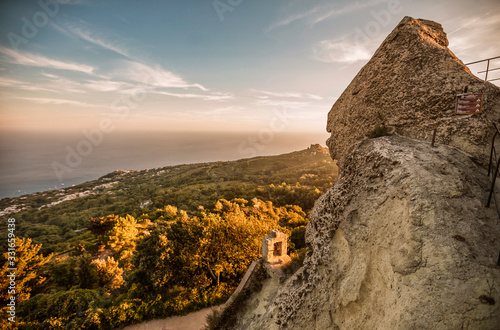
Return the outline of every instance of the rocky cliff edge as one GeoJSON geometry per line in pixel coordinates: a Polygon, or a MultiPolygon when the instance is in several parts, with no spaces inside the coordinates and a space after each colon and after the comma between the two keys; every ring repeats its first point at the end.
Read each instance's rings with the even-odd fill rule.
{"type": "Polygon", "coordinates": [[[485,208],[490,182],[485,169],[477,164],[478,160],[486,158],[488,139],[491,134],[491,122],[500,112],[499,89],[472,76],[466,67],[447,48],[447,38],[438,23],[406,17],[395,29],[334,105],[329,115],[328,128],[332,135],[328,143],[333,156],[340,160],[340,175],[333,187],[317,201],[306,230],[307,254],[303,266],[282,285],[270,279],[264,282],[261,292],[253,295],[238,316],[238,329],[500,329],[500,268],[497,264],[500,250],[500,221],[494,208],[485,208]],[[469,92],[484,92],[488,98],[482,115],[454,116],[454,97],[466,87],[469,92]],[[376,124],[390,127],[393,135],[370,139],[365,135],[376,124]],[[429,134],[436,126],[440,132],[437,148],[431,148],[429,134]]]}

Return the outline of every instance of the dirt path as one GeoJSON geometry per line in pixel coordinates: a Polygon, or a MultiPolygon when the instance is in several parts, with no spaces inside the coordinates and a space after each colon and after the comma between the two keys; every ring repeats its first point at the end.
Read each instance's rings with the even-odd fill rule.
{"type": "Polygon", "coordinates": [[[223,305],[221,305],[199,310],[201,311],[194,312],[184,316],[177,316],[164,319],[153,320],[130,326],[123,329],[125,330],[200,330],[205,326],[206,322],[206,316],[211,313],[213,309],[219,308],[223,305]]]}

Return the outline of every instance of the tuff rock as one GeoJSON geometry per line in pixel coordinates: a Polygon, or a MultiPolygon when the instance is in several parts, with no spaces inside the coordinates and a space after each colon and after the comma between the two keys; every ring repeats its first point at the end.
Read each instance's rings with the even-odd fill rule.
{"type": "Polygon", "coordinates": [[[355,142],[365,139],[370,132],[378,126],[385,126],[392,133],[430,141],[434,130],[437,129],[437,142],[456,146],[480,159],[487,158],[489,137],[491,137],[491,121],[500,120],[500,92],[499,88],[472,75],[469,69],[447,48],[448,41],[441,25],[431,21],[405,17],[389,35],[378,49],[370,60],[360,71],[335,103],[328,115],[327,131],[332,134],[327,143],[333,158],[342,163],[344,157],[350,153],[355,142]],[[471,93],[484,93],[485,99],[482,115],[455,115],[455,97],[466,90],[471,93]]]}
{"type": "Polygon", "coordinates": [[[238,315],[237,329],[500,329],[500,222],[496,209],[485,207],[490,184],[486,169],[480,164],[487,162],[489,137],[492,133],[491,120],[498,119],[500,112],[500,89],[475,77],[447,47],[448,42],[440,24],[405,17],[388,37],[334,105],[328,116],[328,129],[332,135],[328,142],[332,156],[340,161],[340,175],[333,187],[316,202],[306,233],[307,254],[302,267],[282,284],[272,279],[265,280],[261,291],[252,296],[238,315]],[[484,92],[487,98],[483,113],[464,116],[454,115],[455,96],[466,88],[471,92],[484,92]],[[388,127],[391,136],[367,138],[367,133],[379,124],[388,127]],[[438,147],[430,147],[430,134],[434,128],[438,129],[438,147]]]}

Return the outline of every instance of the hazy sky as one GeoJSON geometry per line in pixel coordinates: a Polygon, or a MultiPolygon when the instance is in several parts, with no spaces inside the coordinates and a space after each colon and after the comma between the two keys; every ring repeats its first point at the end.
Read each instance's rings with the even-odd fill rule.
{"type": "Polygon", "coordinates": [[[2,0],[0,7],[0,130],[70,130],[118,128],[122,131],[152,129],[172,131],[186,130],[205,131],[252,131],[267,127],[282,131],[324,131],[326,124],[326,116],[330,107],[387,35],[404,16],[434,20],[442,24],[449,36],[451,49],[464,63],[500,55],[500,1],[496,0],[414,0],[387,1],[381,0],[355,1],[273,0],[153,0],[145,1],[117,0],[46,0],[36,1],[2,0]]]}

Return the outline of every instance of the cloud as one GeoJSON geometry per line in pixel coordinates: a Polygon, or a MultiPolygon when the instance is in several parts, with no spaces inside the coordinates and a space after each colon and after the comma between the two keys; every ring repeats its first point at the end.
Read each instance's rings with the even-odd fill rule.
{"type": "Polygon", "coordinates": [[[300,102],[296,101],[280,100],[260,99],[261,100],[257,100],[257,105],[264,106],[280,107],[287,108],[302,108],[310,106],[312,104],[309,102],[300,102]]]}
{"type": "Polygon", "coordinates": [[[325,20],[349,13],[355,12],[370,7],[377,5],[377,4],[386,2],[389,0],[371,0],[365,2],[361,1],[357,1],[340,8],[334,4],[322,4],[302,13],[291,15],[288,17],[274,23],[270,25],[267,29],[268,32],[274,29],[288,25],[296,21],[303,21],[309,25],[312,26],[325,20]]]}
{"type": "Polygon", "coordinates": [[[185,112],[185,114],[192,115],[199,117],[205,118],[209,118],[213,120],[222,120],[226,121],[230,118],[235,118],[242,119],[242,114],[247,113],[251,113],[246,109],[239,106],[229,106],[227,107],[218,108],[212,109],[199,109],[201,110],[196,109],[185,112]]]}
{"type": "Polygon", "coordinates": [[[191,84],[187,82],[180,76],[170,71],[165,70],[159,66],[154,67],[135,61],[121,61],[120,68],[113,73],[118,77],[142,84],[156,87],[171,88],[196,88],[205,91],[209,90],[200,84],[191,84]]]}
{"type": "Polygon", "coordinates": [[[81,72],[89,74],[93,74],[95,68],[87,65],[68,62],[64,62],[33,54],[10,49],[5,47],[0,46],[0,54],[2,54],[4,58],[7,62],[20,65],[39,67],[46,68],[50,68],[62,70],[67,70],[81,72]]]}
{"type": "MultiPolygon", "coordinates": [[[[152,93],[184,99],[197,99],[205,101],[222,101],[234,98],[230,93],[209,92],[209,89],[198,83],[192,83],[187,81],[180,75],[165,69],[158,65],[147,64],[142,60],[133,56],[130,51],[119,45],[119,38],[114,38],[112,43],[101,33],[95,32],[92,26],[84,21],[79,21],[60,25],[51,22],[53,28],[70,38],[74,39],[83,40],[104,49],[109,50],[120,56],[113,58],[110,65],[97,68],[86,65],[64,62],[47,58],[39,55],[24,53],[6,48],[0,48],[0,55],[9,62],[22,65],[78,71],[92,74],[94,79],[77,79],[69,75],[41,72],[42,79],[37,78],[36,83],[8,82],[2,82],[10,87],[21,89],[30,89],[25,87],[32,85],[43,86],[36,89],[57,93],[91,93],[95,92],[127,94],[136,93],[152,93]],[[180,89],[189,90],[195,90],[198,92],[173,92],[180,89]],[[106,76],[94,74],[96,70],[104,72],[106,76]]],[[[65,104],[79,106],[93,106],[84,102],[56,99],[46,98],[34,99],[29,100],[40,103],[65,104]]]]}
{"type": "Polygon", "coordinates": [[[270,31],[276,28],[288,25],[298,20],[308,19],[308,18],[313,16],[319,12],[324,6],[318,6],[314,8],[303,13],[292,15],[286,18],[272,24],[267,29],[267,31],[270,31]]]}
{"type": "Polygon", "coordinates": [[[80,20],[77,27],[74,23],[64,25],[66,29],[55,26],[55,28],[66,34],[70,31],[75,36],[100,47],[114,52],[127,58],[127,60],[119,60],[115,62],[119,64],[119,69],[111,74],[116,76],[113,78],[125,79],[145,85],[150,85],[158,87],[175,88],[197,88],[206,91],[206,88],[199,84],[189,84],[180,76],[162,68],[158,65],[154,66],[148,65],[144,61],[133,56],[130,51],[121,46],[117,45],[117,42],[111,42],[100,33],[93,31],[89,23],[80,20]]]}
{"type": "Polygon", "coordinates": [[[68,0],[70,1],[65,1],[60,4],[69,5],[86,5],[88,4],[88,0],[68,0]]]}
{"type": "Polygon", "coordinates": [[[34,102],[42,104],[66,105],[76,106],[90,108],[88,107],[97,108],[105,108],[107,109],[111,107],[107,106],[106,106],[88,103],[75,100],[62,99],[48,98],[38,98],[22,97],[17,98],[20,99],[34,102]]]}
{"type": "Polygon", "coordinates": [[[319,100],[323,100],[324,98],[318,95],[306,93],[286,92],[280,92],[282,93],[277,92],[265,91],[252,89],[251,91],[255,93],[261,95],[257,95],[258,98],[278,97],[281,98],[295,98],[306,99],[319,100]]]}
{"type": "Polygon", "coordinates": [[[314,15],[316,16],[311,18],[310,24],[313,25],[328,19],[340,16],[345,14],[354,12],[362,10],[388,1],[389,0],[372,0],[365,2],[357,1],[346,6],[342,8],[334,8],[327,11],[320,11],[318,15],[314,15]]]}
{"type": "Polygon", "coordinates": [[[296,114],[301,113],[307,114],[308,113],[315,112],[330,105],[331,100],[315,94],[294,92],[279,92],[260,90],[252,89],[251,91],[256,99],[255,102],[255,106],[260,107],[277,107],[297,110],[296,114]]]}
{"type": "Polygon", "coordinates": [[[206,94],[200,94],[178,93],[174,93],[162,91],[157,91],[156,94],[165,95],[180,98],[186,98],[201,99],[207,101],[222,101],[231,99],[235,98],[231,95],[222,93],[206,94]]]}
{"type": "MultiPolygon", "coordinates": [[[[496,12],[491,11],[479,16],[471,17],[462,24],[449,33],[448,36],[450,43],[450,48],[458,57],[468,61],[473,61],[491,57],[498,55],[498,36],[500,24],[500,14],[497,10],[496,12]]],[[[454,23],[450,21],[450,25],[454,23]]]]}
{"type": "Polygon", "coordinates": [[[79,37],[93,44],[114,52],[128,58],[130,58],[129,52],[123,48],[106,40],[103,37],[91,32],[91,31],[82,28],[68,27],[72,32],[79,37]]]}
{"type": "Polygon", "coordinates": [[[337,41],[331,40],[322,40],[313,47],[313,58],[319,61],[329,63],[345,63],[349,64],[364,60],[370,59],[372,55],[367,46],[353,41],[341,40],[337,41]]]}
{"type": "Polygon", "coordinates": [[[7,88],[14,88],[26,91],[41,91],[56,92],[52,89],[42,87],[35,85],[32,83],[4,77],[0,77],[0,87],[7,88]]]}
{"type": "Polygon", "coordinates": [[[195,83],[188,83],[179,75],[164,69],[159,65],[149,65],[142,59],[136,57],[130,51],[119,45],[118,37],[115,37],[113,42],[109,42],[109,37],[105,37],[102,33],[94,31],[92,25],[82,20],[78,20],[74,22],[63,24],[64,28],[53,23],[53,27],[62,33],[70,37],[82,39],[93,44],[127,58],[128,59],[119,58],[114,61],[116,68],[109,73],[109,77],[103,77],[113,81],[106,83],[94,82],[85,86],[96,90],[101,86],[103,91],[117,91],[126,93],[140,89],[144,90],[145,86],[160,88],[183,88],[181,89],[194,88],[204,91],[209,91],[203,85],[195,83]],[[128,85],[118,81],[125,81],[130,83],[128,85]]]}
{"type": "Polygon", "coordinates": [[[96,91],[101,92],[109,92],[122,91],[133,87],[134,85],[125,82],[121,82],[108,80],[91,80],[81,84],[82,87],[87,89],[96,91]]]}

